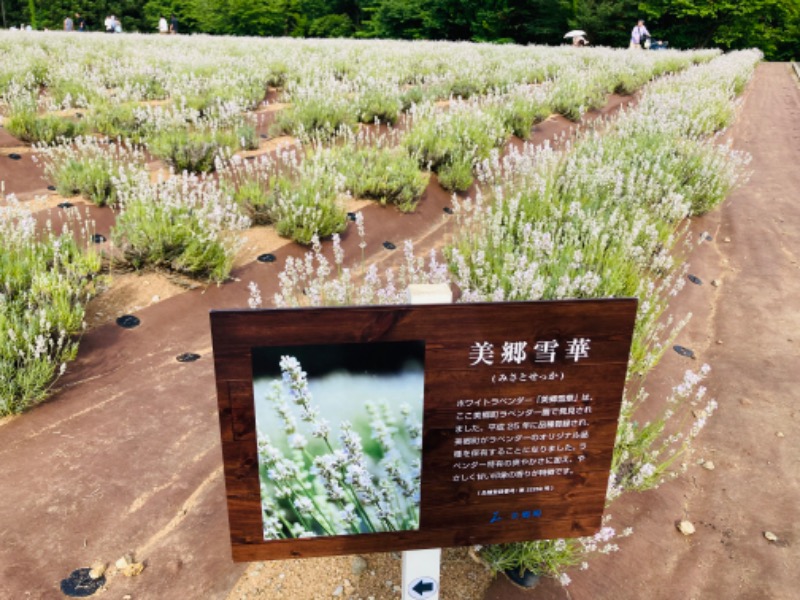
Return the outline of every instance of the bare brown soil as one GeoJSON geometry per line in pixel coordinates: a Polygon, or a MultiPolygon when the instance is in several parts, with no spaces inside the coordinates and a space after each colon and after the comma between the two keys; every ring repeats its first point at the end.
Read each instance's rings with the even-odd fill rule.
{"type": "MultiPolygon", "coordinates": [[[[256,233],[245,245],[230,283],[178,293],[152,274],[118,276],[104,300],[89,306],[98,315],[52,399],[19,418],[0,423],[0,461],[4,465],[0,511],[0,598],[60,598],[59,581],[75,569],[99,560],[111,563],[129,551],[146,564],[143,574],[130,578],[110,570],[104,597],[230,599],[398,598],[399,559],[391,553],[364,556],[364,563],[349,557],[243,565],[230,560],[208,317],[209,309],[247,307],[247,282],[257,281],[266,299],[277,290],[277,277],[288,256],[301,256],[305,249],[256,233]],[[122,330],[111,320],[123,312],[134,312],[143,322],[136,330],[122,330]],[[201,354],[198,362],[183,364],[174,360],[182,351],[201,354]],[[265,265],[252,260],[262,252],[273,251],[279,260],[265,265]]],[[[761,65],[732,136],[735,145],[754,153],[754,178],[721,209],[692,225],[710,231],[715,241],[700,245],[691,259],[693,269],[705,285],[689,287],[675,310],[680,315],[691,309],[696,316],[679,341],[715,367],[710,389],[722,406],[703,435],[697,458],[714,459],[714,472],[691,466],[686,476],[655,491],[623,498],[611,508],[617,526],[634,525],[635,535],[623,541],[621,554],[594,560],[589,571],[571,573],[574,583],[565,590],[548,581],[532,593],[519,591],[500,577],[485,594],[485,598],[792,598],[795,585],[793,565],[797,565],[798,428],[791,366],[800,367],[793,331],[800,325],[791,300],[797,295],[798,170],[786,167],[798,163],[800,94],[785,65],[761,65]],[[687,539],[674,529],[675,519],[692,519],[699,532],[687,539]],[[769,543],[762,535],[769,528],[779,539],[769,543]]],[[[416,212],[408,215],[372,204],[362,208],[367,226],[370,260],[397,260],[400,253],[383,250],[381,242],[412,238],[420,249],[440,246],[449,229],[445,208],[451,197],[433,179],[416,212]]],[[[492,577],[459,549],[444,552],[443,599],[479,599],[492,577]]],[[[48,193],[37,164],[0,157],[0,179],[25,202],[48,193]]],[[[557,140],[575,127],[556,118],[536,126],[534,142],[557,140]]],[[[663,389],[688,365],[670,352],[656,378],[663,389]]],[[[358,238],[352,225],[341,236],[348,256],[359,257],[358,238]]],[[[106,228],[112,221],[110,209],[96,209],[95,215],[106,228]]],[[[14,146],[4,130],[0,129],[0,148],[14,146]]]]}
{"type": "Polygon", "coordinates": [[[166,274],[149,272],[143,273],[129,273],[114,273],[107,275],[103,284],[106,289],[87,304],[85,320],[88,329],[92,329],[104,324],[113,322],[119,316],[138,312],[147,307],[182,293],[187,290],[174,281],[166,274]]]}

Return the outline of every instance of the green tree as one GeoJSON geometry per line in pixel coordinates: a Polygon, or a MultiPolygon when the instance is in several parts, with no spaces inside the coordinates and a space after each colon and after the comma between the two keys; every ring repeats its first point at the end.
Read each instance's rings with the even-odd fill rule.
{"type": "Polygon", "coordinates": [[[578,27],[586,29],[594,42],[594,29],[585,22],[571,22],[570,18],[574,20],[575,8],[571,0],[558,0],[554,1],[542,0],[533,0],[528,2],[517,1],[512,19],[512,38],[521,43],[532,43],[556,45],[564,43],[563,35],[570,29],[578,27]]]}
{"type": "Polygon", "coordinates": [[[764,51],[768,59],[787,60],[798,55],[800,51],[800,0],[753,0],[745,1],[723,0],[712,2],[705,0],[651,0],[640,4],[641,9],[654,20],[654,24],[675,47],[704,47],[717,46],[727,50],[740,48],[757,47],[764,51]]]}
{"type": "Polygon", "coordinates": [[[308,36],[321,38],[348,37],[352,36],[355,30],[354,25],[350,17],[346,14],[337,14],[335,15],[327,15],[314,19],[308,26],[305,32],[308,36]]]}
{"type": "Polygon", "coordinates": [[[654,37],[668,40],[672,47],[682,48],[718,46],[726,50],[758,46],[770,60],[800,59],[800,0],[351,0],[148,0],[142,3],[137,0],[0,0],[6,23],[13,25],[30,23],[38,28],[61,29],[65,17],[79,10],[86,19],[90,30],[99,30],[108,13],[121,17],[125,31],[155,32],[159,16],[177,15],[182,33],[195,31],[214,34],[337,37],[341,36],[490,41],[514,41],[518,43],[564,44],[563,34],[570,29],[584,29],[594,45],[626,46],[637,18],[645,18],[654,37]]]}
{"type": "Polygon", "coordinates": [[[423,7],[426,3],[422,0],[383,0],[373,9],[367,34],[372,37],[399,39],[419,39],[427,37],[428,32],[426,26],[427,13],[423,7]]]}
{"type": "Polygon", "coordinates": [[[36,30],[38,23],[36,7],[34,0],[28,0],[29,22],[32,28],[36,30]]]}

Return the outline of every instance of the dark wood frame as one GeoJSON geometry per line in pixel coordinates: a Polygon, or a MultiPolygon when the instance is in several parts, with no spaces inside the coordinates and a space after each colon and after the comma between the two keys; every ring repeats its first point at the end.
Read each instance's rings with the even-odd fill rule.
{"type": "Polygon", "coordinates": [[[636,299],[506,303],[294,309],[243,311],[212,311],[211,320],[224,468],[233,559],[239,561],[292,558],[440,547],[591,535],[600,527],[637,305],[636,299]],[[421,523],[419,530],[412,531],[268,541],[263,540],[253,393],[252,349],[266,346],[359,343],[424,340],[426,344],[421,523]],[[521,498],[477,498],[474,483],[455,483],[441,476],[453,469],[452,445],[455,434],[455,398],[465,395],[512,393],[521,386],[489,384],[490,373],[510,372],[523,367],[506,365],[483,369],[469,366],[467,350],[474,341],[554,339],[566,340],[576,336],[592,338],[591,356],[579,362],[562,360],[555,366],[565,380],[539,384],[549,393],[590,390],[595,400],[589,422],[591,444],[580,470],[569,477],[568,489],[521,498]],[[543,511],[541,519],[516,518],[534,509],[543,511]],[[502,527],[489,521],[495,510],[504,520],[502,527]]]}

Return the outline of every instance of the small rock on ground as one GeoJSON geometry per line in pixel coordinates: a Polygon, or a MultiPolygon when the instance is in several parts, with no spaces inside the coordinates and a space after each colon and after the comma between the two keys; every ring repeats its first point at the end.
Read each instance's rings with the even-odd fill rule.
{"type": "Polygon", "coordinates": [[[99,561],[92,564],[89,573],[89,577],[94,580],[96,580],[103,576],[106,570],[106,563],[99,561]]]}
{"type": "Polygon", "coordinates": [[[685,536],[689,536],[695,533],[696,529],[692,523],[686,520],[681,520],[677,525],[678,530],[685,536]]]}
{"type": "Polygon", "coordinates": [[[368,563],[363,557],[359,556],[352,557],[351,565],[351,569],[353,574],[358,576],[365,572],[368,567],[368,563]]]}

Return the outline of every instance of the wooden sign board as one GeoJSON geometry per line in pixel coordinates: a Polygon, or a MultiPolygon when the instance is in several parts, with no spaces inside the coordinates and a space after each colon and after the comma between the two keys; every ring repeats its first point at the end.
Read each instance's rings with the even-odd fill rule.
{"type": "Polygon", "coordinates": [[[636,311],[636,299],[299,309],[211,312],[211,318],[224,466],[233,557],[241,561],[292,558],[480,544],[591,535],[600,528],[636,311]]]}

